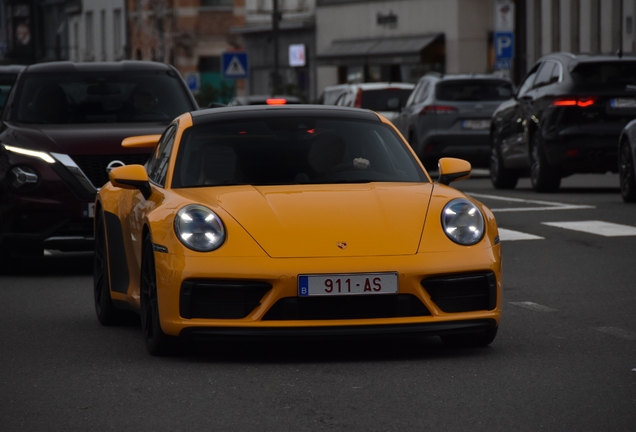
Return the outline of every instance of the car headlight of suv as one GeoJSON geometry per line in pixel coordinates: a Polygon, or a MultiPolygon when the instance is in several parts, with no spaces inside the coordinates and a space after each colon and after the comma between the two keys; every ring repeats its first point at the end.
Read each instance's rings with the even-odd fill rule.
{"type": "Polygon", "coordinates": [[[225,228],[220,218],[212,210],[200,205],[189,205],[178,211],[174,221],[174,229],[179,240],[188,248],[200,252],[207,252],[212,251],[220,247],[225,240],[226,236],[225,228]]]}
{"type": "Polygon", "coordinates": [[[478,207],[467,199],[460,198],[452,200],[446,204],[442,212],[442,224],[444,232],[452,241],[461,245],[473,245],[479,242],[483,237],[485,229],[485,224],[483,216],[478,207]]]}

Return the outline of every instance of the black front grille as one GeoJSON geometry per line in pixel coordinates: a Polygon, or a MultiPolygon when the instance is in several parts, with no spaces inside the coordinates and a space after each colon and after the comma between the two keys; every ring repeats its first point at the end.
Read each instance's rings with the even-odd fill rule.
{"type": "Polygon", "coordinates": [[[399,294],[395,295],[372,295],[325,297],[289,297],[280,299],[264,316],[262,320],[333,320],[356,319],[389,318],[431,315],[429,311],[416,296],[408,294],[399,294]]]}
{"type": "Polygon", "coordinates": [[[145,164],[149,158],[149,154],[127,154],[125,155],[73,155],[72,158],[86,176],[96,188],[100,188],[109,181],[108,172],[107,174],[106,168],[111,161],[122,161],[125,165],[136,164],[145,164]]]}
{"type": "Polygon", "coordinates": [[[421,284],[430,296],[432,301],[444,312],[464,312],[482,310],[491,310],[495,309],[497,300],[496,295],[497,291],[496,284],[496,279],[494,273],[490,272],[488,273],[474,274],[466,274],[439,276],[425,279],[421,281],[421,284]]]}
{"type": "Polygon", "coordinates": [[[201,280],[187,280],[182,283],[180,295],[180,315],[184,318],[204,318],[235,319],[244,318],[258,306],[263,296],[273,287],[269,284],[260,282],[242,281],[201,280]]]}

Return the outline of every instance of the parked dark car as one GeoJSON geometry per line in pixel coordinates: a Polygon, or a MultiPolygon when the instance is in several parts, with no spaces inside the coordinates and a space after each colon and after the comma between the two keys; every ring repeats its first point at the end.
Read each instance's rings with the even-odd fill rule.
{"type": "Polygon", "coordinates": [[[302,101],[297,96],[283,95],[250,95],[248,96],[238,96],[229,101],[228,106],[260,105],[273,105],[296,104],[300,104],[302,101]]]}
{"type": "Polygon", "coordinates": [[[618,152],[618,164],[620,188],[622,198],[625,202],[636,203],[636,167],[635,163],[636,159],[636,120],[633,120],[624,128],[619,139],[618,152]]]}
{"type": "Polygon", "coordinates": [[[428,73],[420,79],[394,123],[407,139],[424,164],[430,169],[436,169],[439,157],[455,157],[468,160],[474,166],[488,167],[490,145],[488,136],[492,114],[502,101],[509,99],[513,95],[514,85],[509,79],[492,75],[444,75],[437,73],[428,73]]]}
{"type": "Polygon", "coordinates": [[[26,67],[22,65],[9,65],[5,66],[0,66],[0,112],[4,106],[6,102],[11,89],[16,81],[18,74],[26,67]]]}
{"type": "Polygon", "coordinates": [[[567,53],[555,53],[543,57],[533,66],[523,80],[515,97],[501,104],[493,116],[491,132],[491,158],[490,165],[491,179],[495,188],[504,189],[514,188],[520,176],[530,176],[533,189],[539,192],[551,192],[559,189],[562,178],[577,173],[602,173],[618,171],[617,141],[622,130],[631,119],[636,118],[636,58],[601,56],[574,55],[567,53]]]}
{"type": "Polygon", "coordinates": [[[128,164],[143,164],[149,159],[150,149],[121,147],[122,139],[134,135],[161,134],[172,120],[182,113],[199,108],[179,73],[171,66],[153,62],[125,61],[108,63],[90,63],[52,62],[29,66],[19,75],[2,114],[0,128],[0,253],[18,256],[42,255],[44,249],[67,251],[93,250],[93,211],[96,192],[108,181],[108,173],[112,168],[128,164]]]}

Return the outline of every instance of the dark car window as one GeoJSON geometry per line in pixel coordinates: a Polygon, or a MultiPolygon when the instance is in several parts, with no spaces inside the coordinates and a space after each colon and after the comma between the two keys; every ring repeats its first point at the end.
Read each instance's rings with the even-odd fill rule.
{"type": "Polygon", "coordinates": [[[361,107],[364,108],[376,111],[395,111],[399,105],[399,107],[404,106],[412,91],[412,89],[404,89],[395,87],[397,88],[391,88],[372,90],[364,90],[362,93],[361,107]],[[388,102],[395,99],[399,99],[399,104],[391,103],[388,102]]]}
{"type": "Polygon", "coordinates": [[[403,142],[391,127],[381,123],[347,119],[321,118],[276,117],[245,120],[224,123],[196,125],[186,130],[179,148],[172,187],[176,188],[189,187],[245,184],[254,185],[281,185],[306,183],[417,182],[428,181],[423,171],[403,142]]]}
{"type": "Polygon", "coordinates": [[[32,124],[78,124],[124,122],[155,122],[167,123],[182,113],[192,109],[187,90],[176,76],[164,71],[129,71],[125,72],[55,73],[30,74],[22,78],[16,95],[17,107],[13,108],[9,119],[32,124]]]}
{"type": "Polygon", "coordinates": [[[636,61],[610,61],[606,62],[584,63],[577,65],[571,73],[572,79],[577,86],[588,88],[609,87],[620,88],[626,85],[636,85],[636,61]]]}
{"type": "Polygon", "coordinates": [[[165,132],[156,147],[152,155],[146,164],[146,168],[149,178],[158,184],[164,186],[166,177],[170,154],[174,143],[176,131],[176,126],[173,125],[165,132]]]}
{"type": "Polygon", "coordinates": [[[5,104],[10,91],[17,78],[17,74],[0,74],[0,110],[2,110],[5,104]]]}
{"type": "Polygon", "coordinates": [[[538,71],[539,65],[536,65],[528,74],[521,85],[518,91],[517,96],[520,97],[524,96],[532,87],[538,71]]]}
{"type": "Polygon", "coordinates": [[[507,100],[513,95],[513,87],[510,82],[502,80],[496,80],[474,79],[472,80],[455,80],[438,83],[436,90],[436,99],[444,101],[488,101],[507,100]]]}
{"type": "Polygon", "coordinates": [[[557,81],[558,79],[558,73],[559,67],[557,63],[550,61],[546,61],[538,71],[534,84],[534,88],[539,87],[547,85],[557,81]]]}
{"type": "Polygon", "coordinates": [[[419,103],[423,101],[427,98],[430,85],[430,83],[428,82],[424,82],[418,93],[415,97],[415,99],[414,103],[419,103]]]}

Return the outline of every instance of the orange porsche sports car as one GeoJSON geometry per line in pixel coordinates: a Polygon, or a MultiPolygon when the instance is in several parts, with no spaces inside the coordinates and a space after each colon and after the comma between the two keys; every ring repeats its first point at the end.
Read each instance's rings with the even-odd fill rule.
{"type": "Polygon", "coordinates": [[[445,158],[439,161],[440,180],[433,182],[403,137],[386,119],[371,111],[318,105],[228,107],[185,113],[174,120],[162,134],[126,138],[123,147],[155,147],[147,164],[116,167],[96,198],[94,278],[94,294],[97,317],[104,326],[119,323],[131,310],[140,314],[145,345],[153,356],[169,353],[179,338],[201,340],[228,337],[341,337],[410,335],[419,333],[439,335],[447,345],[484,346],[495,340],[502,302],[501,247],[493,213],[479,202],[448,186],[449,182],[469,177],[471,168],[467,161],[445,158]]]}

